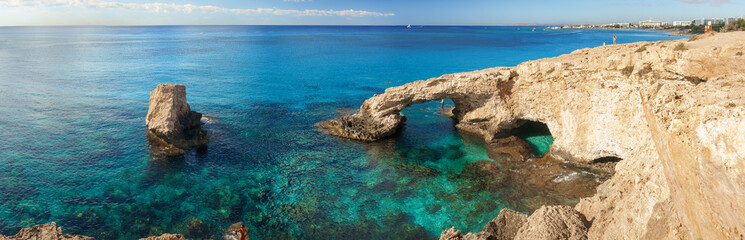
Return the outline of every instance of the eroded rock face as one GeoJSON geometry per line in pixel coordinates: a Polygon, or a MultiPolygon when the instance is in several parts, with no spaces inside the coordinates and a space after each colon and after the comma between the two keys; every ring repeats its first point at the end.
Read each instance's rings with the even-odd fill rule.
{"type": "Polygon", "coordinates": [[[524,214],[508,209],[502,209],[499,214],[497,218],[488,223],[484,228],[482,232],[485,232],[496,237],[497,240],[507,240],[514,239],[519,229],[524,225],[527,220],[528,216],[524,214]]]}
{"type": "Polygon", "coordinates": [[[589,224],[583,216],[573,208],[566,206],[544,206],[534,212],[519,229],[514,238],[517,240],[552,240],[556,239],[579,240],[587,239],[587,233],[589,224]]]}
{"type": "Polygon", "coordinates": [[[357,114],[321,123],[334,135],[368,141],[376,140],[394,133],[404,120],[399,114],[401,110],[413,104],[449,98],[455,102],[454,118],[459,129],[481,134],[487,142],[497,138],[501,132],[514,128],[519,121],[526,120],[545,123],[555,139],[549,154],[573,161],[587,162],[606,157],[622,159],[615,167],[615,176],[599,186],[595,196],[581,200],[575,208],[593,223],[588,232],[589,239],[626,239],[695,238],[734,239],[745,238],[745,162],[745,93],[745,32],[734,32],[700,37],[694,41],[685,40],[632,43],[577,50],[570,54],[523,63],[515,67],[501,67],[466,73],[451,74],[387,89],[385,93],[372,97],[364,102],[357,114]]]}
{"type": "Polygon", "coordinates": [[[439,240],[462,240],[463,236],[462,236],[460,231],[454,229],[456,228],[452,227],[449,229],[445,230],[442,232],[440,237],[439,240]]]}
{"type": "Polygon", "coordinates": [[[12,236],[6,236],[0,235],[0,240],[27,240],[31,239],[46,240],[94,240],[94,238],[85,236],[75,235],[71,235],[67,234],[63,235],[60,227],[57,227],[56,223],[53,222],[49,224],[44,224],[38,225],[28,228],[21,229],[16,235],[12,236]]]}
{"type": "Polygon", "coordinates": [[[168,155],[176,155],[181,154],[185,151],[197,146],[206,145],[207,140],[205,132],[200,128],[201,122],[202,114],[191,110],[189,105],[186,100],[186,89],[184,85],[176,84],[159,84],[150,94],[150,99],[148,113],[146,117],[146,123],[151,144],[157,149],[153,150],[159,154],[168,155]]]}
{"type": "Polygon", "coordinates": [[[159,84],[150,94],[150,99],[148,113],[146,119],[146,124],[149,130],[160,136],[174,136],[184,134],[182,131],[201,126],[200,122],[201,114],[191,110],[189,105],[186,100],[186,86],[178,84],[159,84]]]}

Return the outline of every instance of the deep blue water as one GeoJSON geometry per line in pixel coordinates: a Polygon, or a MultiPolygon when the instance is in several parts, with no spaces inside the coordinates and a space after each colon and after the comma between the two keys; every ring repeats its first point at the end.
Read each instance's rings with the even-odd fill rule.
{"type": "Polygon", "coordinates": [[[620,43],[677,38],[660,32],[593,30],[532,30],[528,27],[413,27],[263,26],[157,26],[149,27],[0,27],[0,164],[0,234],[13,234],[23,227],[56,221],[65,233],[84,234],[103,239],[132,239],[168,232],[185,234],[189,237],[217,237],[231,222],[244,221],[250,226],[252,239],[433,238],[448,227],[477,232],[504,207],[523,209],[519,201],[506,201],[502,193],[508,190],[483,187],[464,171],[479,161],[491,161],[482,142],[459,134],[445,116],[437,112],[440,103],[418,104],[403,111],[409,119],[402,133],[384,141],[370,144],[336,138],[319,132],[313,124],[337,116],[337,109],[357,108],[363,100],[386,88],[445,74],[501,66],[512,66],[524,61],[564,54],[580,48],[599,46],[616,34],[620,43]],[[222,120],[205,126],[212,140],[206,151],[191,151],[181,158],[166,160],[152,158],[144,129],[150,91],[159,83],[178,83],[187,85],[187,98],[193,110],[222,120]]]}

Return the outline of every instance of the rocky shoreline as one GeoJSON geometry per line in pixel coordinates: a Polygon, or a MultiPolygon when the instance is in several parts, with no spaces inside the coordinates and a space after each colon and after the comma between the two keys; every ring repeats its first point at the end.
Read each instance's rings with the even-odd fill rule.
{"type": "MultiPolygon", "coordinates": [[[[55,222],[51,222],[53,223],[36,225],[31,227],[22,229],[14,236],[5,236],[0,234],[0,240],[95,240],[95,238],[86,236],[78,235],[62,234],[62,228],[57,226],[55,222]]],[[[238,222],[233,224],[225,230],[223,237],[226,240],[241,240],[239,230],[241,226],[245,227],[244,222],[238,222]]],[[[166,233],[159,236],[152,236],[139,239],[141,240],[185,240],[186,238],[181,234],[172,234],[166,233]]],[[[246,235],[244,240],[251,240],[250,236],[246,235]]],[[[248,234],[248,228],[246,228],[246,234],[248,234]]]]}
{"type": "MultiPolygon", "coordinates": [[[[522,121],[540,122],[548,126],[555,140],[549,152],[552,156],[581,164],[605,164],[615,161],[613,177],[599,186],[594,196],[581,199],[574,209],[588,222],[583,234],[571,235],[570,239],[740,239],[745,237],[745,181],[744,173],[745,141],[745,106],[745,32],[735,32],[692,37],[687,40],[630,43],[578,50],[558,57],[526,62],[514,67],[501,67],[472,72],[452,74],[391,88],[365,101],[356,114],[318,123],[330,134],[363,141],[375,141],[396,133],[405,120],[400,111],[413,104],[450,98],[455,104],[453,115],[458,129],[479,134],[488,144],[497,141],[502,133],[518,127],[522,121]]],[[[555,239],[562,235],[541,235],[549,233],[573,230],[570,219],[558,218],[562,224],[551,224],[558,229],[521,228],[522,235],[515,235],[517,239],[555,239]]],[[[562,214],[539,210],[533,214],[562,214]]]]}

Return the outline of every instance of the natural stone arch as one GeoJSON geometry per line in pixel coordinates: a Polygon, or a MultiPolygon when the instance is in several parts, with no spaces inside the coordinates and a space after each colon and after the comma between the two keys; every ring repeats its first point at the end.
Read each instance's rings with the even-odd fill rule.
{"type": "Polygon", "coordinates": [[[468,118],[467,114],[477,111],[491,102],[483,101],[492,97],[495,92],[504,92],[509,95],[510,82],[517,74],[506,67],[501,69],[493,69],[465,74],[451,74],[423,81],[417,81],[400,86],[387,89],[384,93],[376,95],[364,102],[356,114],[337,118],[320,123],[321,127],[327,129],[330,134],[363,141],[375,141],[393,134],[398,130],[405,119],[399,114],[402,110],[414,104],[451,99],[454,104],[453,117],[457,123],[468,118]]]}

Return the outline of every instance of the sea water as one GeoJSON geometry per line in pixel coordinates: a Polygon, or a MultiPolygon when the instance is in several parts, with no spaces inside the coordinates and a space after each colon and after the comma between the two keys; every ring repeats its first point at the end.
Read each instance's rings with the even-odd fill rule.
{"type": "MultiPolygon", "coordinates": [[[[529,27],[395,26],[155,26],[143,27],[0,27],[0,206],[0,234],[13,235],[21,228],[54,221],[67,233],[89,235],[101,239],[132,239],[165,233],[181,233],[191,238],[218,237],[229,224],[242,220],[250,227],[252,239],[411,239],[434,238],[443,230],[452,226],[464,231],[478,231],[503,208],[526,209],[518,203],[500,198],[505,190],[479,186],[478,176],[469,176],[475,163],[490,160],[482,140],[458,134],[447,117],[440,113],[440,103],[419,104],[402,111],[409,118],[401,133],[377,143],[364,143],[330,136],[318,131],[314,124],[340,115],[339,109],[357,108],[366,99],[390,87],[445,74],[501,66],[514,66],[520,62],[569,53],[576,49],[600,46],[617,34],[619,43],[679,38],[661,32],[616,30],[533,30],[529,27]],[[211,141],[207,149],[189,152],[180,158],[162,159],[150,156],[144,121],[148,106],[149,92],[159,83],[185,84],[191,109],[220,119],[204,126],[211,141]]],[[[533,147],[538,151],[547,151],[551,138],[538,135],[533,147]]]]}

